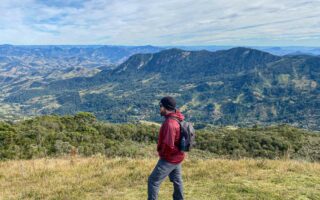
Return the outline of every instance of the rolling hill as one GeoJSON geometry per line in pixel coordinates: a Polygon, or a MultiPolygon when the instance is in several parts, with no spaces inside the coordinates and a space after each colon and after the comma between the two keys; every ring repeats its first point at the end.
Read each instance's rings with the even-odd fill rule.
{"type": "Polygon", "coordinates": [[[92,112],[100,119],[115,122],[137,121],[141,120],[158,121],[158,100],[165,95],[171,95],[177,98],[179,108],[184,112],[188,120],[198,123],[202,123],[218,125],[232,125],[245,126],[255,124],[261,124],[288,123],[295,126],[316,130],[320,130],[320,90],[319,86],[320,74],[320,56],[296,55],[278,56],[254,49],[240,47],[226,50],[212,52],[208,51],[189,51],[178,49],[167,49],[157,53],[135,54],[114,69],[103,69],[91,77],[77,77],[51,81],[45,84],[33,83],[33,87],[19,88],[19,84],[12,86],[3,99],[4,104],[16,105],[20,113],[24,115],[57,113],[58,114],[73,114],[80,110],[92,112]]]}

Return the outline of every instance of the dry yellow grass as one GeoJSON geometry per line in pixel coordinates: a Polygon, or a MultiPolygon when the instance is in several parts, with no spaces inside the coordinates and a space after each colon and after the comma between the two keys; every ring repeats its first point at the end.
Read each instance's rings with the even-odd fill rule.
{"type": "MultiPolygon", "coordinates": [[[[0,162],[0,200],[15,199],[63,199],[67,200],[78,199],[139,200],[147,198],[147,179],[157,161],[156,159],[105,158],[101,155],[88,158],[77,158],[73,159],[67,158],[8,161],[0,162]]],[[[183,175],[185,187],[185,199],[191,200],[238,199],[309,199],[320,199],[320,164],[294,161],[266,160],[255,160],[251,159],[235,160],[213,159],[204,160],[190,158],[183,163],[183,175]]],[[[172,186],[168,179],[161,186],[159,198],[164,200],[171,199],[172,186]]]]}

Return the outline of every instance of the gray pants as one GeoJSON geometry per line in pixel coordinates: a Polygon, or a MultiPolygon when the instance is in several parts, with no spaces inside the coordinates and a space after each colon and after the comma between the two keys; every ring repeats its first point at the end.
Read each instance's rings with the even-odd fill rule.
{"type": "Polygon", "coordinates": [[[169,175],[170,180],[173,184],[174,188],[173,197],[174,200],[183,200],[183,184],[181,172],[181,163],[179,164],[173,164],[166,161],[162,159],[160,159],[148,179],[148,200],[157,200],[158,198],[158,193],[160,188],[160,184],[164,181],[167,176],[169,175]]]}

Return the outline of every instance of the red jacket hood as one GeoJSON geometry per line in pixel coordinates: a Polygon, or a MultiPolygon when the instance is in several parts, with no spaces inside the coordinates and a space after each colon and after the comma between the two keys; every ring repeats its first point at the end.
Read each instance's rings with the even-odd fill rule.
{"type": "Polygon", "coordinates": [[[176,110],[176,111],[172,113],[169,113],[165,115],[165,118],[172,117],[179,119],[181,121],[183,121],[185,118],[183,114],[177,109],[176,110]]]}

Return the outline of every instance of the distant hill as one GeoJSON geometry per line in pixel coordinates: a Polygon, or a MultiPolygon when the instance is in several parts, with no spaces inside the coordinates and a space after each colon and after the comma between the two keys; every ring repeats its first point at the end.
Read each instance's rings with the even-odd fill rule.
{"type": "Polygon", "coordinates": [[[162,50],[162,48],[150,46],[79,46],[65,45],[58,46],[44,45],[24,46],[0,45],[0,77],[12,77],[24,80],[24,78],[42,80],[47,82],[51,80],[69,78],[79,76],[91,76],[104,69],[112,69],[132,55],[138,53],[154,53],[162,50]]]}
{"type": "Polygon", "coordinates": [[[115,69],[104,69],[90,77],[77,77],[68,79],[52,81],[45,84],[33,83],[33,87],[29,86],[22,87],[23,83],[8,87],[7,95],[3,97],[3,102],[10,105],[14,104],[18,107],[15,111],[29,115],[33,113],[42,114],[54,113],[61,114],[74,113],[81,110],[92,112],[100,119],[116,122],[121,122],[145,120],[150,121],[159,121],[158,112],[158,102],[163,95],[171,95],[177,98],[179,107],[185,114],[188,120],[198,123],[206,123],[218,125],[233,125],[244,126],[256,124],[288,123],[300,127],[316,130],[320,130],[320,90],[319,86],[320,76],[320,57],[316,56],[304,55],[277,56],[269,53],[254,49],[240,47],[212,52],[204,50],[200,51],[189,51],[173,48],[156,53],[136,54],[130,57],[115,69]]]}
{"type": "MultiPolygon", "coordinates": [[[[19,45],[0,45],[0,117],[5,119],[30,114],[28,112],[21,115],[22,108],[20,109],[21,104],[17,105],[11,103],[7,104],[3,102],[3,98],[10,94],[20,91],[32,88],[38,88],[46,85],[52,81],[67,79],[75,77],[90,77],[103,70],[109,70],[116,67],[130,56],[137,53],[152,53],[160,51],[162,48],[150,46],[117,46],[95,45],[59,45],[31,45],[27,46],[19,45]]],[[[55,107],[55,102],[48,107],[55,107]]]]}
{"type": "Polygon", "coordinates": [[[148,45],[144,46],[122,46],[100,45],[29,45],[25,46],[21,45],[0,45],[0,55],[3,57],[28,58],[29,59],[49,59],[55,60],[62,59],[78,61],[90,61],[101,64],[103,63],[112,64],[118,64],[122,62],[127,58],[132,55],[138,53],[152,53],[157,52],[163,49],[163,48],[148,45]]]}
{"type": "MultiPolygon", "coordinates": [[[[295,46],[283,46],[279,47],[275,46],[248,46],[248,48],[251,48],[267,52],[276,55],[281,56],[293,54],[306,55],[320,55],[320,49],[319,47],[315,47],[295,46]]],[[[189,51],[207,50],[210,51],[226,50],[236,47],[234,46],[214,46],[211,45],[207,46],[171,46],[165,48],[177,48],[189,51]]]]}

